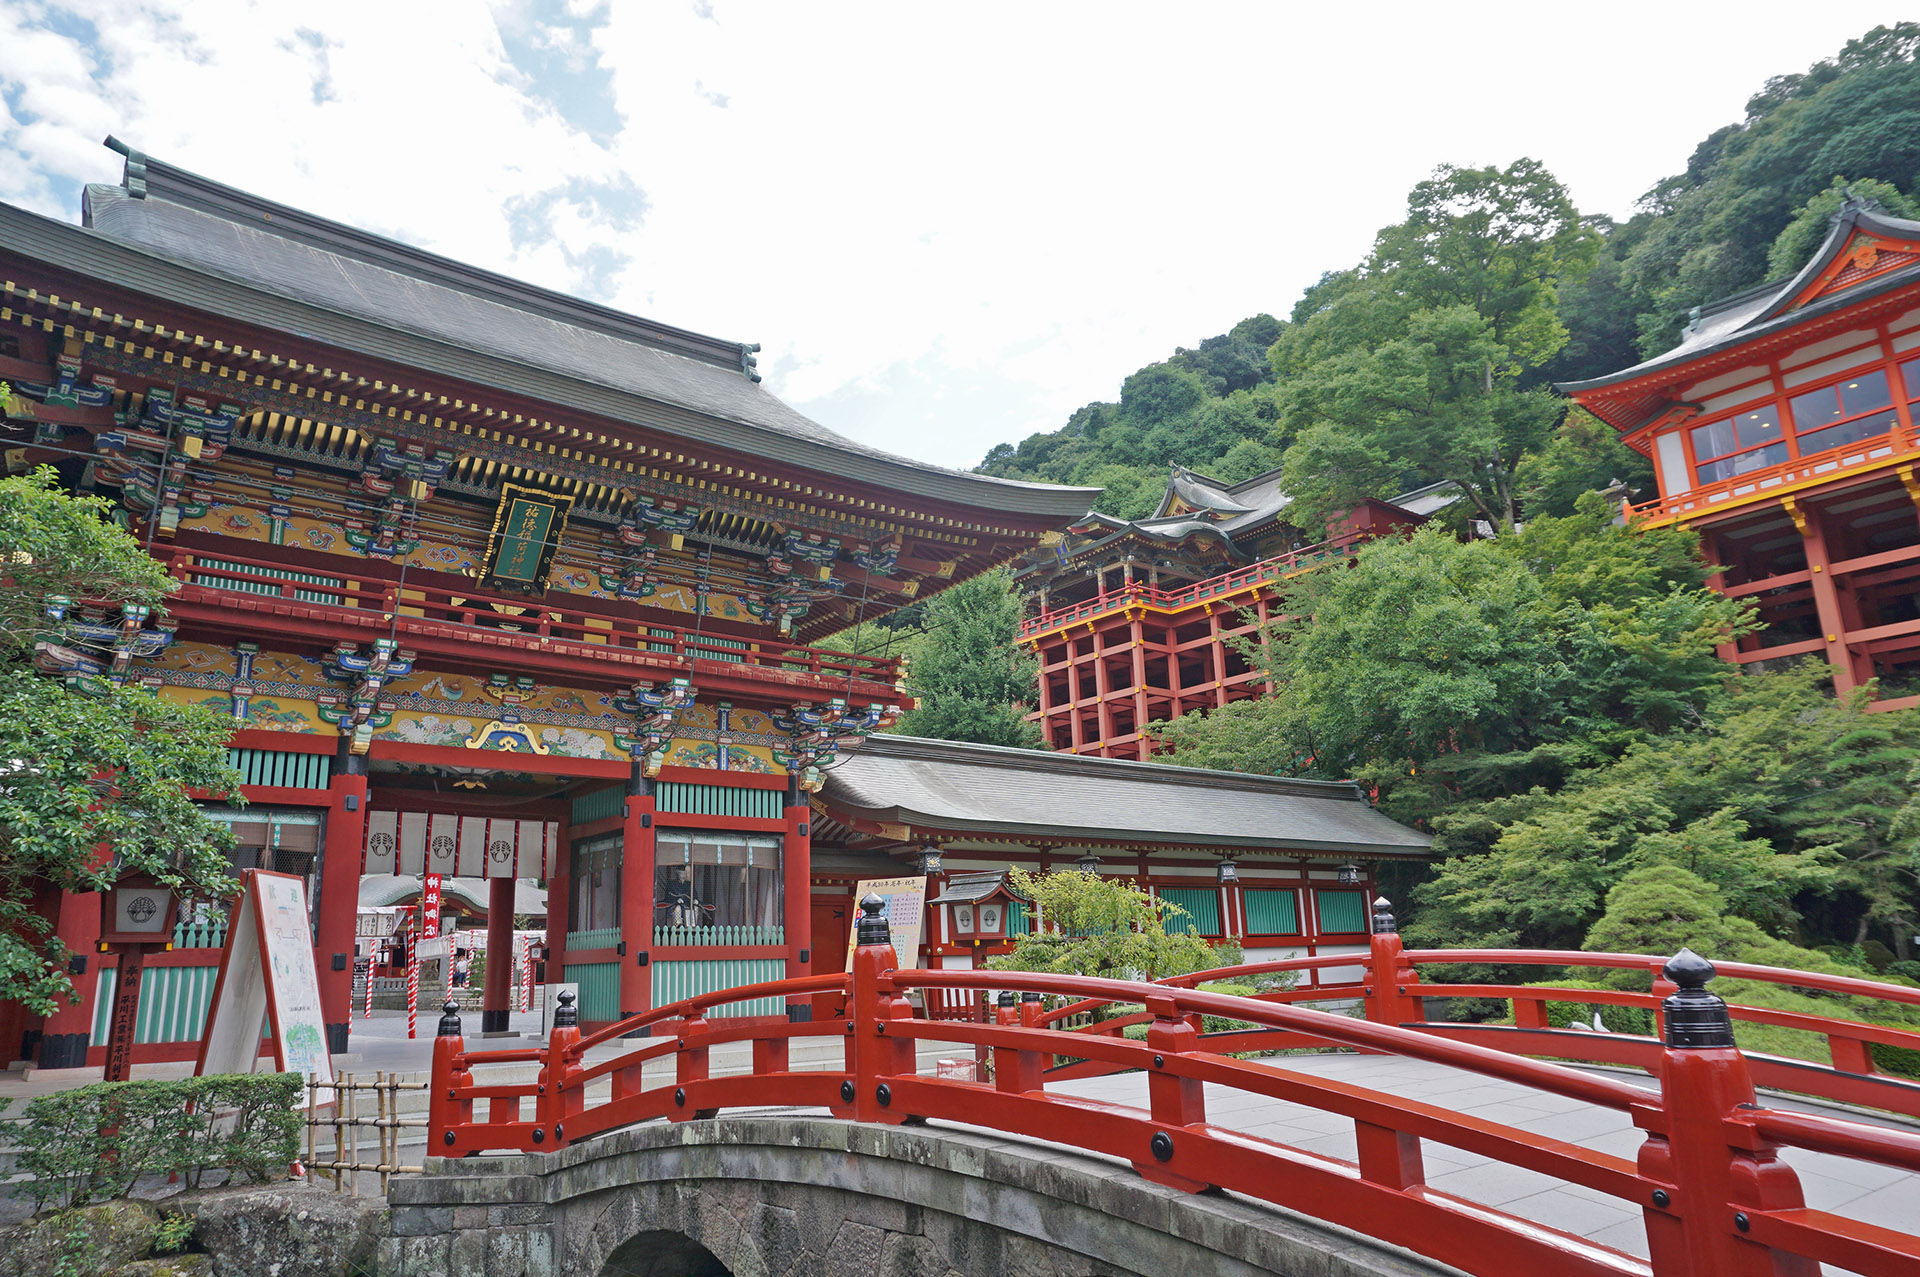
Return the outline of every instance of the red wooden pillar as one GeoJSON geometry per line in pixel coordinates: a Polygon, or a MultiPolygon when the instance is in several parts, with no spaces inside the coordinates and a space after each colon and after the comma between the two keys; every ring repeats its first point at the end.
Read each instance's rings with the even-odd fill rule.
{"type": "Polygon", "coordinates": [[[101,904],[98,893],[64,893],[59,900],[56,933],[73,955],[73,965],[80,969],[69,973],[75,990],[73,1000],[62,1003],[42,1024],[37,1045],[37,1064],[43,1068],[68,1068],[85,1066],[103,954],[97,953],[100,930],[101,904]]]}
{"type": "Polygon", "coordinates": [[[1825,646],[1825,653],[1832,667],[1836,693],[1843,696],[1853,691],[1860,681],[1847,642],[1847,623],[1836,583],[1832,578],[1831,565],[1822,518],[1818,510],[1797,504],[1791,497],[1783,503],[1802,533],[1818,620],[1825,646]]]}
{"type": "Polygon", "coordinates": [[[546,957],[543,963],[536,958],[536,1005],[544,1006],[545,992],[544,986],[563,982],[564,965],[570,930],[572,904],[571,841],[567,829],[563,827],[558,843],[554,876],[548,882],[546,957]]]}
{"type": "MultiPolygon", "coordinates": [[[[810,832],[810,814],[807,794],[800,789],[797,777],[789,776],[785,798],[783,842],[783,916],[787,948],[786,973],[789,979],[810,974],[812,938],[810,832]]],[[[813,1003],[809,998],[789,1001],[788,1014],[791,1020],[811,1019],[813,1003]]]]}
{"type": "Polygon", "coordinates": [[[513,973],[514,941],[514,908],[517,880],[513,878],[494,878],[489,880],[487,943],[487,959],[482,999],[481,1029],[484,1034],[503,1033],[508,1030],[513,973]]]}
{"type": "Polygon", "coordinates": [[[330,805],[326,818],[325,839],[316,913],[316,959],[322,1015],[331,1054],[346,1053],[352,1016],[352,974],[360,878],[363,866],[369,788],[365,757],[347,754],[344,740],[328,785],[330,805]]]}
{"type": "Polygon", "coordinates": [[[1219,708],[1227,704],[1225,646],[1221,633],[1220,614],[1210,607],[1208,613],[1210,640],[1209,646],[1211,667],[1214,683],[1214,707],[1219,708]]]}
{"type": "Polygon", "coordinates": [[[623,811],[622,865],[620,883],[620,910],[624,952],[621,959],[620,1012],[622,1019],[652,1009],[650,950],[653,938],[656,847],[655,819],[657,802],[652,785],[642,774],[643,763],[635,759],[623,811]]]}
{"type": "Polygon", "coordinates": [[[1149,711],[1147,697],[1145,635],[1141,612],[1137,608],[1129,616],[1129,652],[1132,667],[1136,731],[1140,734],[1136,757],[1145,760],[1151,755],[1149,739],[1145,734],[1149,711]]]}
{"type": "Polygon", "coordinates": [[[1098,730],[1103,755],[1107,753],[1107,747],[1116,734],[1112,714],[1113,707],[1107,665],[1101,646],[1101,635],[1097,630],[1091,637],[1093,648],[1092,654],[1097,702],[1098,730]]]}

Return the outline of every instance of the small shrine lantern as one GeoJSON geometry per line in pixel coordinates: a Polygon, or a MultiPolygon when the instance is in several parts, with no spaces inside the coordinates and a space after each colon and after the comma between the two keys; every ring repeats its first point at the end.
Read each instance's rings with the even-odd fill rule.
{"type": "Polygon", "coordinates": [[[166,945],[171,942],[177,907],[176,893],[150,874],[128,873],[120,876],[102,895],[102,920],[100,941],[103,946],[129,944],[166,945]]]}
{"type": "Polygon", "coordinates": [[[946,882],[941,895],[931,903],[947,905],[952,939],[960,944],[1004,943],[1008,940],[1011,906],[1020,900],[1007,885],[1003,873],[988,872],[955,875],[946,882]]]}

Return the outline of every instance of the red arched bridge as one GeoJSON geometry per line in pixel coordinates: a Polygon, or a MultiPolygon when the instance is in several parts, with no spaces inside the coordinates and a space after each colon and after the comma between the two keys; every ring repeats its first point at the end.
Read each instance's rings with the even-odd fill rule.
{"type": "MultiPolygon", "coordinates": [[[[1473,1274],[1645,1274],[1666,1277],[1817,1275],[1823,1263],[1862,1274],[1920,1274],[1920,1236],[1809,1208],[1781,1149],[1807,1150],[1902,1172],[1920,1172],[1920,1132],[1762,1104],[1755,1086],[1920,1119],[1920,1083],[1875,1071],[1874,1047],[1920,1050],[1920,1033],[1851,1020],[1728,1004],[1706,989],[1717,968],[1687,950],[1675,957],[1546,951],[1404,949],[1384,901],[1377,902],[1371,952],[1250,964],[1147,984],[1063,975],[970,970],[898,970],[877,898],[868,899],[850,972],[754,985],[666,1005],[583,1038],[566,1009],[544,1049],[466,1051],[456,1017],[443,1021],[434,1056],[429,1151],[453,1158],[503,1150],[549,1154],[655,1118],[690,1122],[732,1109],[815,1108],[856,1123],[894,1126],[935,1120],[1018,1135],[1129,1162],[1147,1181],[1192,1194],[1216,1188],[1380,1240],[1473,1274]],[[1340,1048],[1429,1062],[1625,1114],[1645,1136],[1633,1160],[1492,1120],[1231,1053],[1340,1048]],[[1443,1144],[1616,1199],[1645,1217],[1645,1258],[1428,1185],[1422,1149],[1443,1144]],[[1352,1122],[1355,1158],[1338,1158],[1208,1122],[1209,1089],[1289,1102],[1352,1122]],[[827,1026],[706,1018],[714,1006],[755,997],[804,998],[834,991],[847,997],[843,1068],[790,1069],[789,1042],[827,1026]],[[1536,965],[1647,973],[1652,992],[1421,980],[1421,969],[1465,964],[1536,965]],[[1574,1032],[1548,1027],[1551,1001],[1646,1008],[1654,1036],[1574,1032]],[[1806,1031],[1828,1042],[1831,1064],[1745,1054],[1733,1045],[1736,1020],[1806,1031]],[[1238,996],[1198,990],[1196,984],[1270,972],[1358,968],[1359,981],[1238,996]],[[917,1018],[909,992],[997,990],[998,1006],[980,1021],[917,1018]],[[1134,1070],[1145,1074],[1146,1104],[1124,1106],[1048,1089],[1069,1079],[1134,1070]],[[969,1048],[991,1063],[989,1082],[920,1075],[917,1046],[928,1041],[969,1048]],[[1423,998],[1504,998],[1514,1005],[1512,1025],[1427,1022],[1423,998]],[[710,1076],[712,1047],[750,1041],[751,1072],[710,1076]],[[614,1058],[588,1064],[586,1051],[643,1028],[655,1036],[614,1058]],[[1645,1069],[1658,1087],[1535,1057],[1645,1069]],[[540,1065],[536,1081],[489,1085],[493,1065],[540,1065]],[[1062,1023],[1108,1003],[1144,1009],[1069,1030],[1062,1023]],[[1365,1019],[1292,1005],[1342,999],[1364,1010],[1365,1019]],[[644,1065],[669,1058],[673,1079],[645,1086],[644,1065]],[[1203,1020],[1218,1017],[1236,1027],[1203,1033],[1203,1020]]],[[[1718,974],[1814,992],[1920,1007],[1920,988],[1725,962],[1718,974]]]]}

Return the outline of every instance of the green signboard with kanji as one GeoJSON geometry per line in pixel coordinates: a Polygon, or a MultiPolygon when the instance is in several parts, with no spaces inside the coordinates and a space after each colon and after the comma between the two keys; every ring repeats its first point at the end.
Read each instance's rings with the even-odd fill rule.
{"type": "Polygon", "coordinates": [[[481,583],[484,587],[535,595],[546,592],[551,566],[565,529],[573,497],[510,483],[504,484],[481,571],[481,583]]]}

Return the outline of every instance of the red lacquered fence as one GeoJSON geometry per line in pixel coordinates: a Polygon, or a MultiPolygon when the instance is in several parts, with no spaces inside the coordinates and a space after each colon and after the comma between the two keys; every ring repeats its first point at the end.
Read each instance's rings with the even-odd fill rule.
{"type": "MultiPolygon", "coordinates": [[[[736,988],[658,1008],[584,1038],[572,1023],[558,1023],[545,1050],[466,1051],[451,1007],[435,1047],[429,1151],[454,1157],[492,1150],[552,1151],[639,1121],[704,1119],[733,1106],[821,1107],[844,1119],[892,1124],[933,1118],[1000,1130],[1126,1159],[1146,1178],[1192,1192],[1217,1187],[1339,1224],[1477,1274],[1813,1275],[1822,1261],[1865,1273],[1920,1275],[1920,1237],[1806,1208],[1796,1174],[1776,1154],[1790,1146],[1920,1173],[1920,1133],[1760,1108],[1754,1084],[1763,1064],[1733,1047],[1732,1020],[1778,1023],[1775,1012],[1728,1006],[1704,988],[1715,968],[1698,957],[1403,950],[1382,908],[1370,953],[1262,963],[1155,983],[986,970],[897,970],[877,898],[868,898],[851,971],[736,988]],[[1279,1046],[1338,1047],[1429,1061],[1625,1113],[1646,1134],[1635,1161],[1398,1096],[1223,1054],[1279,1046]],[[1564,1034],[1522,1023],[1484,1041],[1458,1040],[1463,1027],[1420,1020],[1423,996],[1513,997],[1524,1021],[1541,1021],[1547,999],[1610,1002],[1592,991],[1420,983],[1421,964],[1518,962],[1653,970],[1655,993],[1618,995],[1657,1011],[1663,1038],[1564,1034]],[[1421,1146],[1429,1140],[1619,1198],[1644,1212],[1650,1261],[1426,1185],[1421,1146]],[[1356,1159],[1334,1158],[1208,1123],[1204,1083],[1337,1114],[1355,1123],[1356,1159]],[[752,997],[805,998],[828,990],[847,994],[848,1018],[828,1024],[707,1019],[713,1006],[752,997]],[[1365,972],[1359,983],[1241,997],[1188,987],[1225,976],[1356,963],[1365,972]],[[1145,1072],[1149,1103],[1142,1109],[1047,1091],[1060,1078],[1124,1070],[1145,1072]],[[920,1076],[916,1045],[924,1040],[975,1048],[992,1058],[991,1082],[920,1076]],[[991,1022],[918,1019],[908,993],[1000,991],[991,1022]],[[1659,1081],[1658,1090],[1526,1055],[1607,1059],[1624,1042],[1659,1081]],[[842,1068],[799,1071],[788,1066],[791,1038],[844,1032],[842,1068]],[[1049,1026],[1066,1014],[1104,1004],[1140,1005],[1143,1011],[1073,1032],[1049,1026]],[[710,1077],[710,1049],[738,1040],[752,1043],[750,1073],[710,1077]],[[540,1064],[533,1083],[487,1085],[474,1071],[498,1064],[540,1064]],[[659,1037],[592,1065],[587,1051],[644,1027],[659,1037]],[[1288,1005],[1346,995],[1365,1005],[1366,1020],[1288,1005]],[[643,1065],[672,1058],[673,1081],[645,1086],[643,1065]],[[1203,1034],[1204,1016],[1252,1027],[1203,1034]],[[605,1079],[608,1098],[589,1104],[585,1093],[605,1079]],[[1145,1024],[1143,1040],[1119,1035],[1125,1023],[1145,1024]],[[1049,1012],[1041,998],[1071,1000],[1049,1012]]],[[[1725,974],[1907,1002],[1920,990],[1725,963],[1725,974]]],[[[1920,1040],[1920,1035],[1811,1016],[1792,1021],[1841,1043],[1920,1040]]],[[[1806,1065],[1792,1089],[1827,1094],[1848,1070],[1806,1065]]],[[[1849,1044],[1835,1056],[1858,1062],[1849,1044]]]]}
{"type": "MultiPolygon", "coordinates": [[[[458,593],[427,585],[374,580],[356,583],[344,568],[338,577],[307,571],[295,573],[280,564],[219,554],[155,547],[183,588],[176,597],[183,602],[210,602],[259,610],[265,607],[302,619],[336,624],[374,623],[383,635],[396,618],[402,641],[439,637],[542,650],[601,660],[619,656],[668,674],[692,672],[697,660],[723,672],[725,666],[747,666],[817,679],[894,685],[901,675],[899,658],[830,651],[763,637],[744,638],[641,619],[638,605],[580,595],[549,594],[537,602],[487,594],[476,587],[458,593]]],[[[750,615],[730,619],[757,626],[750,615]]]]}

